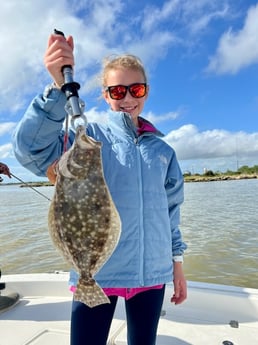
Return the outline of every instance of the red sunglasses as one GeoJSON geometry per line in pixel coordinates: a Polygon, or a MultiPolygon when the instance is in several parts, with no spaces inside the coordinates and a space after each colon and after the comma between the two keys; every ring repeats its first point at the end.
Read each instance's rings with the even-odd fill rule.
{"type": "Polygon", "coordinates": [[[127,86],[123,85],[121,85],[109,86],[105,88],[105,91],[108,91],[111,98],[115,100],[120,100],[124,98],[125,98],[128,89],[132,97],[137,98],[141,98],[145,96],[146,94],[146,90],[147,84],[145,83],[135,83],[127,86]]]}

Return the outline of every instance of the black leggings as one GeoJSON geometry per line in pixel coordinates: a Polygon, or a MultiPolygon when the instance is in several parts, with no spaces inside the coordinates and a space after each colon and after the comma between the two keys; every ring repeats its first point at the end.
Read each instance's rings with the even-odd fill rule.
{"type": "MultiPolygon", "coordinates": [[[[125,305],[127,321],[127,339],[128,345],[155,345],[157,329],[164,297],[165,286],[161,289],[154,289],[139,293],[128,300],[125,300],[125,305]]],[[[111,324],[117,302],[118,297],[114,296],[109,296],[111,304],[105,304],[91,308],[82,303],[74,300],[72,306],[71,329],[71,345],[106,345],[111,324]]]]}

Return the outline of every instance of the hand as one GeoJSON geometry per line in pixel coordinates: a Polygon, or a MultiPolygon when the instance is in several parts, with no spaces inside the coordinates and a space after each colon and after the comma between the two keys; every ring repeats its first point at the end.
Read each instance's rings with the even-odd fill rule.
{"type": "Polygon", "coordinates": [[[0,163],[0,174],[2,174],[6,175],[10,178],[11,178],[11,174],[9,169],[7,165],[3,163],[0,163]]]}
{"type": "Polygon", "coordinates": [[[178,262],[174,262],[174,294],[171,299],[171,302],[176,304],[174,305],[181,304],[187,297],[187,284],[184,275],[182,265],[182,263],[178,262]]]}
{"type": "Polygon", "coordinates": [[[74,66],[74,60],[73,51],[74,45],[72,36],[68,36],[68,38],[63,37],[65,36],[55,34],[51,34],[48,40],[48,44],[47,49],[44,56],[44,63],[48,71],[52,77],[57,87],[60,89],[64,82],[64,79],[62,71],[62,67],[65,65],[69,65],[74,66]]]}
{"type": "Polygon", "coordinates": [[[47,170],[46,174],[49,180],[52,184],[55,184],[57,175],[56,172],[56,166],[58,162],[59,161],[56,161],[50,165],[47,170]]]}

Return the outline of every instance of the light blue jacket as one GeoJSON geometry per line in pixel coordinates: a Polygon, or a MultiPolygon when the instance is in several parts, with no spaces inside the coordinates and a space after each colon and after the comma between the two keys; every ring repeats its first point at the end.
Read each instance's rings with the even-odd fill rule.
{"type": "MultiPolygon", "coordinates": [[[[150,286],[170,282],[173,278],[173,256],[182,255],[186,247],[182,239],[179,227],[180,215],[179,207],[183,200],[183,177],[174,150],[159,137],[160,133],[147,132],[139,136],[129,114],[109,111],[109,121],[105,124],[90,123],[87,129],[88,135],[103,143],[102,150],[104,175],[122,222],[122,233],[118,244],[112,255],[95,277],[99,284],[103,287],[133,287],[150,286]]],[[[45,176],[48,166],[61,156],[63,145],[63,132],[62,128],[65,115],[64,106],[66,101],[63,93],[57,90],[53,90],[48,94],[36,96],[18,125],[13,138],[13,146],[16,157],[22,165],[37,175],[45,176]]],[[[73,142],[75,134],[71,131],[69,137],[69,146],[73,142]]]]}

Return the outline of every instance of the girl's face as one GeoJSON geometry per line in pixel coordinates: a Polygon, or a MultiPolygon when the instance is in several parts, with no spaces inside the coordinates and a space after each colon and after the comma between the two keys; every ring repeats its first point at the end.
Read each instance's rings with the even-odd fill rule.
{"type": "MultiPolygon", "coordinates": [[[[130,114],[135,125],[138,126],[138,115],[142,112],[144,105],[146,99],[147,99],[149,88],[150,87],[146,86],[146,93],[143,97],[139,98],[134,98],[130,93],[128,89],[125,96],[125,97],[119,100],[113,99],[111,98],[108,90],[104,90],[103,93],[104,98],[110,106],[113,111],[119,111],[126,112],[130,114]]],[[[137,83],[145,83],[144,77],[140,71],[130,69],[123,68],[115,69],[109,71],[106,77],[106,87],[120,85],[126,86],[131,85],[137,83]]]]}

